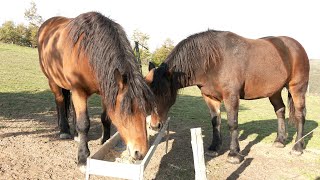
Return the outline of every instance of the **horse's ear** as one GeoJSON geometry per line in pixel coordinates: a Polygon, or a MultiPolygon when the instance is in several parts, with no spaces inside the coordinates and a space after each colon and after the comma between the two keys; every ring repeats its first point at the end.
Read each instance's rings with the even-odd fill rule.
{"type": "Polygon", "coordinates": [[[156,67],[154,63],[150,62],[149,61],[149,65],[148,69],[149,71],[155,68],[156,67]]]}
{"type": "Polygon", "coordinates": [[[118,86],[121,91],[124,87],[126,82],[126,79],[123,77],[118,69],[115,69],[114,74],[115,79],[118,86]]]}
{"type": "Polygon", "coordinates": [[[152,83],[154,75],[155,68],[154,68],[150,70],[149,71],[147,75],[146,74],[145,80],[149,86],[151,83],[152,83]]]}

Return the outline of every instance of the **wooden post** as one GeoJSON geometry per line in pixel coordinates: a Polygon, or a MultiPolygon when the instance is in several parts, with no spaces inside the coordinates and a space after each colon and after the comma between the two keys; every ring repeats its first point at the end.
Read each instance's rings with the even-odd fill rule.
{"type": "Polygon", "coordinates": [[[193,152],[194,163],[195,173],[195,180],[206,180],[206,169],[204,159],[204,155],[203,144],[201,128],[192,128],[191,130],[190,128],[191,134],[191,141],[193,152]]]}

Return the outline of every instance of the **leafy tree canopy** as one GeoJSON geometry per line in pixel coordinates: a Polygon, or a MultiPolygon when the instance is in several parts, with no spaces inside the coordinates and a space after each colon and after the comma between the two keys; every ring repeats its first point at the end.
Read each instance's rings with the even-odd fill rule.
{"type": "Polygon", "coordinates": [[[167,57],[170,53],[174,47],[173,42],[170,38],[167,38],[164,42],[162,46],[161,47],[156,49],[152,55],[152,60],[157,66],[161,64],[167,57]]]}

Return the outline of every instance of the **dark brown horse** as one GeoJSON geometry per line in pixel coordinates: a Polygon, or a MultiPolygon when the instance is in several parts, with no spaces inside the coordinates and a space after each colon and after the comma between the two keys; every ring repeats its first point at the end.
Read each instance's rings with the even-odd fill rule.
{"type": "MultiPolygon", "coordinates": [[[[280,93],[285,86],[289,92],[288,98],[289,100],[289,120],[295,124],[297,129],[297,135],[296,140],[302,139],[305,119],[305,96],[308,84],[309,74],[309,61],[306,53],[303,47],[295,40],[289,37],[268,37],[254,40],[245,38],[230,32],[214,31],[212,30],[195,34],[182,41],[178,44],[160,67],[156,69],[151,64],[150,71],[146,79],[156,96],[157,110],[152,116],[151,125],[154,127],[161,127],[161,122],[165,120],[170,107],[174,104],[177,94],[178,89],[185,87],[194,85],[198,86],[209,109],[212,118],[213,134],[212,144],[208,149],[217,152],[221,146],[222,142],[220,128],[221,124],[220,109],[220,105],[223,100],[226,109],[229,129],[231,137],[230,150],[228,157],[228,161],[232,163],[239,163],[241,160],[238,138],[238,121],[239,99],[251,100],[268,97],[273,106],[278,119],[278,131],[275,143],[276,147],[284,147],[286,137],[285,122],[285,107],[280,93]]],[[[302,154],[304,142],[300,141],[294,145],[292,152],[296,154],[302,154]]]]}
{"type": "Polygon", "coordinates": [[[154,101],[153,94],[140,73],[138,65],[135,60],[134,54],[125,33],[120,25],[107,18],[99,13],[93,12],[78,15],[76,18],[54,17],[43,23],[39,30],[38,39],[38,48],[41,68],[48,79],[50,87],[55,96],[58,114],[58,121],[61,129],[60,134],[60,138],[68,138],[70,134],[67,115],[68,111],[70,91],[72,92],[72,100],[76,116],[76,128],[79,134],[80,140],[78,152],[78,165],[82,166],[86,164],[86,159],[89,154],[88,144],[88,134],[90,123],[87,108],[87,100],[90,95],[97,93],[101,95],[104,112],[102,115],[102,120],[105,129],[103,142],[111,135],[106,128],[110,127],[110,118],[126,143],[133,158],[140,159],[146,154],[148,147],[145,118],[147,113],[152,110],[154,101]]]}

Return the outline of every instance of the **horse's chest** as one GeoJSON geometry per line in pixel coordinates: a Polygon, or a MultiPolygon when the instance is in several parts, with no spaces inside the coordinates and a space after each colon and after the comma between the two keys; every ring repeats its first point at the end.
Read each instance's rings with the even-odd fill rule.
{"type": "Polygon", "coordinates": [[[221,89],[213,86],[202,86],[200,89],[202,94],[207,95],[205,96],[213,97],[218,100],[222,100],[222,92],[218,90],[221,89]]]}

